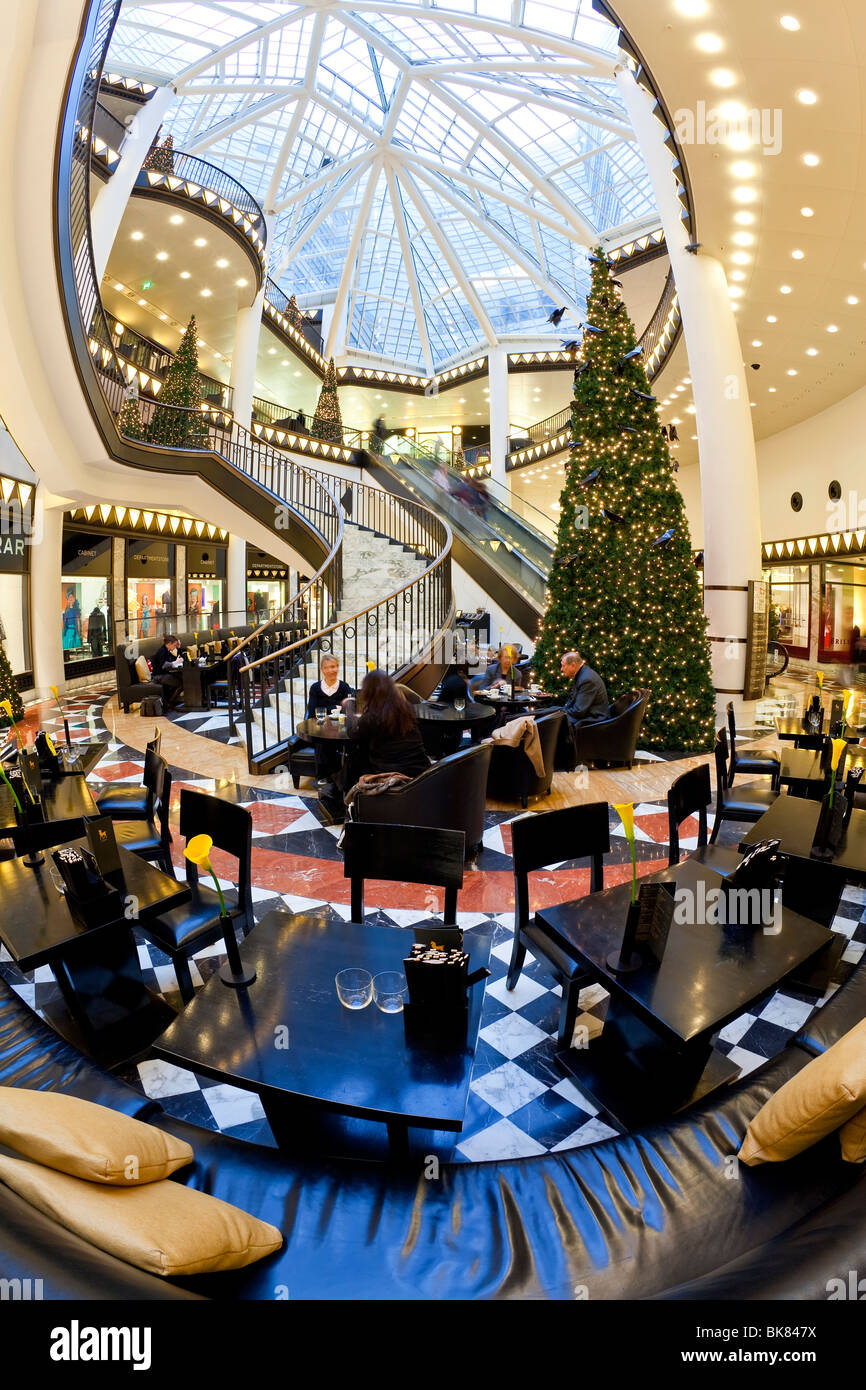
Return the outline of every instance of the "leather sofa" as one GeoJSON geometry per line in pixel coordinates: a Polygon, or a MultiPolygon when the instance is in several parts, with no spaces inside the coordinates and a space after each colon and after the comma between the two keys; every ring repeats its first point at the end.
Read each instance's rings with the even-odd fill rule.
{"type": "Polygon", "coordinates": [[[635,751],[650,695],[649,690],[632,690],[627,692],[610,705],[609,718],[595,723],[572,728],[576,765],[605,764],[624,764],[630,769],[633,765],[635,751]]]}
{"type": "MultiPolygon", "coordinates": [[[[135,668],[135,660],[142,655],[151,661],[163,643],[164,636],[144,639],[130,639],[115,646],[115,661],[118,701],[124,712],[128,713],[131,705],[149,697],[161,697],[164,693],[163,687],[154,681],[142,682],[135,668]]],[[[204,628],[178,633],[183,650],[193,644],[202,644],[248,636],[256,630],[253,626],[245,625],[232,628],[204,628]]],[[[272,644],[276,641],[275,649],[288,645],[306,634],[307,624],[287,623],[276,623],[263,637],[272,644]]]]}
{"type": "Polygon", "coordinates": [[[866,1180],[863,1167],[842,1163],[835,1133],[789,1163],[743,1168],[732,1182],[728,1166],[750,1120],[774,1090],[866,1015],[866,971],[860,969],[777,1058],[683,1114],[638,1132],[577,1149],[520,1160],[444,1165],[434,1180],[417,1168],[288,1154],[209,1132],[161,1113],[160,1107],[99,1070],[62,1041],[0,981],[0,1085],[66,1091],[158,1124],[192,1144],[196,1160],[172,1178],[236,1204],[281,1228],[286,1242],[278,1253],[242,1271],[169,1281],[143,1274],[63,1229],[0,1184],[0,1279],[27,1278],[39,1271],[45,1299],[273,1299],[283,1287],[293,1300],[656,1299],[826,1299],[828,1281],[861,1266],[866,1239],[866,1180]]]}
{"type": "Polygon", "coordinates": [[[373,795],[359,793],[353,804],[354,819],[360,821],[445,828],[464,831],[467,859],[481,846],[484,829],[487,785],[492,746],[486,743],[450,755],[427,769],[409,783],[388,792],[373,795]]]}

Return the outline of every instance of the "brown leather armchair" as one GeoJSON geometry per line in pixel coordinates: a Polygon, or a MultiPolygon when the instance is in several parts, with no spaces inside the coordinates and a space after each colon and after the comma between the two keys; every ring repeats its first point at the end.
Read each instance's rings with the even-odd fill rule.
{"type": "Polygon", "coordinates": [[[396,823],[464,831],[467,859],[480,849],[483,836],[487,786],[492,744],[485,744],[449,755],[403,786],[374,796],[360,792],[353,803],[354,819],[363,822],[396,823]]]}
{"type": "Polygon", "coordinates": [[[582,725],[572,729],[576,761],[576,765],[588,765],[592,763],[624,764],[632,768],[636,746],[650,696],[650,690],[631,690],[618,698],[610,707],[610,718],[595,723],[582,725]]]}
{"type": "Polygon", "coordinates": [[[513,748],[494,740],[487,785],[487,795],[491,800],[508,801],[520,800],[522,808],[526,809],[529,797],[549,795],[554,771],[554,758],[561,726],[565,716],[560,710],[539,717],[536,721],[544,764],[544,774],[538,777],[523,747],[513,748]]]}

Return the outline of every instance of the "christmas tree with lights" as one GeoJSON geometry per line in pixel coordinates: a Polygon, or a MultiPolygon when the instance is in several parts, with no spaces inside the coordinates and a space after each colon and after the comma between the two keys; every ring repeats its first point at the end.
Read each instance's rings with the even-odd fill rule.
{"type": "MultiPolygon", "coordinates": [[[[22,699],[4,644],[0,640],[0,701],[9,701],[11,706],[13,719],[17,722],[24,718],[24,707],[22,699]]],[[[0,730],[8,729],[11,722],[4,711],[0,710],[0,730]]]]}
{"type": "Polygon", "coordinates": [[[715,701],[702,597],[683,503],[631,320],[601,248],[595,254],[582,343],[576,348],[572,424],[573,445],[561,499],[556,549],[548,581],[547,599],[533,664],[545,689],[567,694],[559,666],[563,652],[575,648],[602,677],[612,700],[634,687],[652,692],[640,738],[641,746],[672,750],[705,751],[713,745],[715,701]]]}
{"type": "Polygon", "coordinates": [[[141,419],[139,399],[137,394],[130,392],[127,396],[123,406],[118,415],[118,427],[121,434],[130,439],[140,440],[145,437],[145,428],[141,419]]]}
{"type": "Polygon", "coordinates": [[[155,142],[145,159],[143,167],[159,173],[172,174],[174,165],[174,155],[173,138],[170,133],[161,145],[155,142]]]}
{"type": "Polygon", "coordinates": [[[343,429],[338,395],[335,363],[333,357],[329,361],[321,389],[311,429],[312,437],[334,444],[343,444],[343,429]]]}
{"type": "Polygon", "coordinates": [[[200,408],[203,392],[202,383],[198,372],[197,333],[196,318],[193,314],[166,375],[146,437],[149,442],[167,447],[192,448],[200,447],[207,436],[207,425],[200,408]]]}

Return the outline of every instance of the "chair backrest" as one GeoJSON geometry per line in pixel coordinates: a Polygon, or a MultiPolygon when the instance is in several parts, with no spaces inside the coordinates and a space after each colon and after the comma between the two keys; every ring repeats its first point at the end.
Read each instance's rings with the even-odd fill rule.
{"type": "Polygon", "coordinates": [[[636,689],[632,689],[619,696],[609,707],[609,718],[616,718],[622,715],[634,705],[640,701],[641,697],[641,692],[636,689]]]}
{"type": "Polygon", "coordinates": [[[792,857],[786,860],[782,885],[782,901],[784,906],[829,928],[835,917],[846,881],[845,869],[831,863],[792,857]]]}
{"type": "Polygon", "coordinates": [[[528,925],[530,915],[528,875],[533,870],[562,861],[589,857],[591,861],[590,892],[600,891],[603,887],[603,856],[610,851],[609,824],[609,809],[606,801],[564,808],[542,814],[527,814],[511,822],[513,864],[515,887],[515,931],[528,925]]]}
{"type": "Polygon", "coordinates": [[[464,831],[371,822],[346,821],[343,841],[344,877],[351,879],[351,915],[354,922],[364,922],[364,878],[439,886],[445,888],[444,924],[456,924],[457,893],[463,882],[465,846],[464,831]]]}
{"type": "Polygon", "coordinates": [[[158,754],[161,752],[161,742],[162,730],[155,725],[153,738],[146,743],[146,751],[152,751],[158,754]]]}
{"type": "Polygon", "coordinates": [[[410,704],[415,705],[422,703],[422,699],[420,695],[410,687],[401,683],[396,683],[396,687],[404,696],[410,704]]]}
{"type": "Polygon", "coordinates": [[[669,819],[669,865],[679,862],[679,827],[690,815],[697,814],[699,820],[698,847],[707,845],[707,808],[711,803],[711,782],[709,765],[705,764],[688,771],[677,778],[669,790],[667,800],[669,819]]]}
{"type": "Polygon", "coordinates": [[[717,801],[716,814],[720,812],[724,803],[724,793],[728,783],[728,772],[729,752],[726,730],[723,728],[717,731],[714,752],[716,770],[717,792],[717,801]]]}
{"type": "Polygon", "coordinates": [[[729,743],[729,753],[730,757],[729,770],[729,782],[733,782],[733,779],[736,767],[736,726],[733,702],[728,702],[726,706],[729,743]]]}
{"type": "Polygon", "coordinates": [[[166,761],[160,757],[160,769],[157,789],[154,796],[154,813],[159,822],[161,844],[167,848],[172,839],[170,831],[170,811],[172,780],[172,775],[166,761]]]}
{"type": "MultiPolygon", "coordinates": [[[[206,834],[212,839],[214,847],[236,858],[238,862],[238,903],[252,926],[251,870],[252,818],[249,810],[212,794],[183,788],[180,797],[180,834],[186,842],[199,834],[206,834]]],[[[195,882],[198,876],[196,866],[186,859],[186,872],[188,880],[195,882]]]]}

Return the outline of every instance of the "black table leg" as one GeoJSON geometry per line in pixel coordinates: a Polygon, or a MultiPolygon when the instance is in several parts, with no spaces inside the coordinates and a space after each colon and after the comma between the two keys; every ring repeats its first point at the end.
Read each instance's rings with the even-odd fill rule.
{"type": "Polygon", "coordinates": [[[399,1120],[387,1121],[387,1131],[391,1156],[396,1160],[407,1158],[409,1153],[408,1126],[406,1122],[399,1120]]]}

